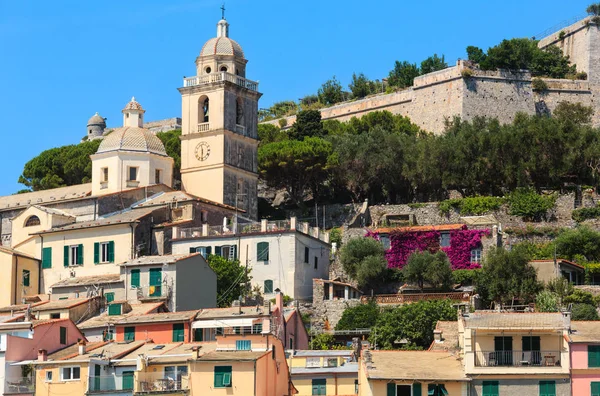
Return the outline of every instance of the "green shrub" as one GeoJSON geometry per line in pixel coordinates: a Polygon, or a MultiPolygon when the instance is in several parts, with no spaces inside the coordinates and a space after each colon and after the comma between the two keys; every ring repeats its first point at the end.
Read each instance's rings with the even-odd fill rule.
{"type": "Polygon", "coordinates": [[[538,77],[539,78],[534,78],[532,81],[532,87],[533,91],[539,92],[543,92],[548,90],[548,86],[546,82],[540,78],[538,77]]]}
{"type": "Polygon", "coordinates": [[[540,227],[536,227],[530,224],[525,227],[508,227],[503,230],[506,234],[512,235],[520,237],[541,236],[545,236],[553,238],[559,235],[563,230],[563,228],[544,226],[540,227]]]}
{"type": "Polygon", "coordinates": [[[571,303],[576,304],[585,304],[596,305],[596,301],[593,295],[589,292],[584,291],[579,289],[574,289],[573,293],[568,296],[564,297],[564,303],[567,304],[571,303]]]}
{"type": "Polygon", "coordinates": [[[530,260],[535,260],[552,259],[554,256],[555,247],[554,243],[550,242],[544,243],[523,242],[513,246],[513,249],[518,249],[523,250],[530,260]]]}
{"type": "Polygon", "coordinates": [[[339,228],[335,228],[331,229],[329,234],[331,243],[336,243],[338,250],[341,246],[342,242],[342,230],[339,228]]]}
{"type": "Polygon", "coordinates": [[[536,297],[536,311],[541,312],[558,312],[559,308],[557,295],[547,290],[542,290],[536,297]]]}
{"type": "Polygon", "coordinates": [[[380,311],[377,305],[373,300],[368,304],[363,304],[353,307],[345,309],[340,320],[335,327],[336,330],[347,330],[364,329],[373,327],[376,323],[380,313],[380,311]]]}
{"type": "Polygon", "coordinates": [[[563,40],[565,38],[566,34],[567,33],[563,30],[562,29],[559,33],[558,38],[559,40],[563,40]]]}
{"type": "Polygon", "coordinates": [[[455,284],[459,284],[464,286],[467,285],[472,285],[475,283],[477,275],[482,271],[479,269],[472,269],[474,270],[466,269],[462,269],[458,270],[454,270],[452,273],[453,281],[455,284]]]}
{"type": "Polygon", "coordinates": [[[466,68],[461,71],[461,76],[464,78],[469,78],[473,76],[474,74],[473,70],[468,68],[466,68]]]}
{"type": "Polygon", "coordinates": [[[439,203],[440,212],[447,214],[453,209],[458,211],[462,215],[480,215],[498,210],[505,201],[505,199],[500,197],[491,197],[477,196],[475,197],[459,198],[446,200],[439,203]]]}
{"type": "Polygon", "coordinates": [[[540,220],[546,216],[548,210],[552,209],[554,207],[556,199],[556,194],[548,195],[541,195],[535,192],[535,190],[531,188],[516,188],[507,198],[510,209],[510,214],[523,217],[526,220],[540,220]]]}
{"type": "Polygon", "coordinates": [[[281,128],[285,128],[287,125],[287,120],[286,118],[282,118],[280,119],[279,119],[278,123],[280,127],[281,128]]]}
{"type": "Polygon", "coordinates": [[[571,319],[575,321],[595,321],[600,320],[598,313],[595,306],[588,304],[574,304],[572,308],[571,319]]]}
{"type": "Polygon", "coordinates": [[[580,223],[588,219],[592,219],[599,218],[600,216],[600,207],[595,207],[591,208],[582,208],[576,209],[572,211],[572,219],[579,223],[580,223]]]}

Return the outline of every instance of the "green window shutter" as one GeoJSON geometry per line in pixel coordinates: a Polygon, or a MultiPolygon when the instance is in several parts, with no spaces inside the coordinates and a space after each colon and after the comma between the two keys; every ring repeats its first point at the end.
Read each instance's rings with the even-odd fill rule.
{"type": "Polygon", "coordinates": [[[237,249],[237,245],[233,245],[232,247],[233,251],[233,255],[232,259],[235,260],[238,258],[237,249]]]}
{"type": "Polygon", "coordinates": [[[96,242],[94,244],[94,264],[99,264],[100,260],[100,243],[96,242]]]}
{"type": "Polygon", "coordinates": [[[84,255],[83,250],[83,244],[79,244],[78,246],[77,253],[77,264],[79,265],[83,265],[84,261],[83,259],[84,255]]]}
{"type": "Polygon", "coordinates": [[[122,307],[121,304],[110,304],[108,307],[108,315],[110,316],[117,315],[121,315],[122,311],[122,307]]]}
{"type": "Polygon", "coordinates": [[[388,383],[387,386],[387,396],[396,396],[396,387],[395,383],[388,383]]]}
{"type": "Polygon", "coordinates": [[[173,323],[173,328],[172,341],[175,342],[184,342],[185,333],[184,332],[184,324],[182,323],[175,323],[174,325],[173,323]]]}
{"type": "Polygon", "coordinates": [[[132,371],[124,371],[122,377],[122,386],[123,390],[131,390],[133,389],[134,381],[134,372],[132,371]]]}
{"type": "Polygon", "coordinates": [[[499,396],[499,389],[498,391],[499,386],[499,382],[497,381],[483,381],[483,396],[499,396]]]}
{"type": "Polygon", "coordinates": [[[135,327],[125,327],[124,332],[124,340],[127,341],[134,341],[135,339],[135,327]]]}
{"type": "Polygon", "coordinates": [[[28,270],[23,270],[22,275],[23,279],[23,286],[25,287],[29,287],[30,285],[30,271],[28,270]]]}
{"type": "Polygon", "coordinates": [[[207,257],[210,255],[211,255],[212,248],[213,247],[210,246],[206,247],[206,256],[207,254],[206,258],[207,257]]]}
{"type": "Polygon", "coordinates": [[[114,248],[115,246],[114,241],[109,241],[108,244],[108,260],[110,263],[114,263],[114,248]]]}
{"type": "Polygon", "coordinates": [[[591,396],[600,396],[600,382],[591,382],[591,396]]]}
{"type": "Polygon", "coordinates": [[[596,367],[600,367],[600,346],[598,345],[588,345],[588,367],[591,368],[596,367]]]}
{"type": "Polygon", "coordinates": [[[555,382],[553,381],[540,381],[539,384],[539,395],[542,396],[556,396],[556,389],[555,382]]]}
{"type": "Polygon", "coordinates": [[[107,303],[112,303],[110,302],[114,301],[114,292],[107,292],[109,293],[105,293],[105,298],[107,303]]]}
{"type": "Polygon", "coordinates": [[[149,285],[152,286],[160,286],[162,282],[162,269],[158,268],[151,268],[149,271],[150,278],[149,281],[149,285]]]}
{"type": "Polygon", "coordinates": [[[203,341],[203,329],[199,328],[195,329],[194,330],[194,340],[195,342],[199,342],[203,341]]]}
{"type": "Polygon", "coordinates": [[[273,293],[273,281],[271,280],[265,280],[264,283],[264,292],[265,294],[269,293],[273,293]]]}
{"type": "Polygon", "coordinates": [[[313,379],[312,382],[312,395],[326,395],[326,379],[313,379]]]}
{"type": "Polygon", "coordinates": [[[214,366],[214,388],[232,387],[232,366],[214,366]]]}
{"type": "Polygon", "coordinates": [[[139,288],[140,286],[140,270],[138,269],[132,269],[131,272],[131,287],[134,288],[139,288]]]}
{"type": "Polygon", "coordinates": [[[215,246],[215,255],[220,256],[221,256],[221,246],[215,246]]]}
{"type": "Polygon", "coordinates": [[[69,265],[69,246],[64,246],[64,267],[68,267],[69,265]]]}
{"type": "Polygon", "coordinates": [[[59,343],[65,345],[67,342],[67,328],[65,327],[60,327],[59,332],[59,343]]]}
{"type": "Polygon", "coordinates": [[[47,247],[42,249],[42,269],[52,268],[52,249],[51,247],[47,247]]]}
{"type": "Polygon", "coordinates": [[[415,396],[421,396],[422,394],[422,390],[421,383],[417,382],[414,382],[412,388],[412,395],[415,396]]]}
{"type": "Polygon", "coordinates": [[[269,243],[267,242],[259,242],[257,245],[257,261],[268,261],[269,259],[269,243]]]}

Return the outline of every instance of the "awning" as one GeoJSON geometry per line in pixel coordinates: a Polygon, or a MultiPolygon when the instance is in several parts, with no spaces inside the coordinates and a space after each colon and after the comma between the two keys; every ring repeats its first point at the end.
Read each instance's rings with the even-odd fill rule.
{"type": "Polygon", "coordinates": [[[262,323],[262,319],[252,318],[239,318],[235,319],[208,320],[202,320],[196,321],[192,323],[192,328],[210,328],[233,327],[240,327],[251,326],[255,323],[262,323]]]}

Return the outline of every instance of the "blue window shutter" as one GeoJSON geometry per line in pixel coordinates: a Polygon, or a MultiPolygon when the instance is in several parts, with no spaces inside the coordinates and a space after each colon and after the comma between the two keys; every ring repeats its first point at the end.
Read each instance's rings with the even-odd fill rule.
{"type": "Polygon", "coordinates": [[[215,255],[220,256],[221,256],[221,246],[215,246],[215,255]]]}
{"type": "Polygon", "coordinates": [[[207,247],[206,248],[206,254],[208,258],[208,255],[211,255],[212,248],[213,247],[209,246],[207,247]]]}
{"type": "Polygon", "coordinates": [[[98,264],[100,261],[100,243],[96,242],[94,244],[94,264],[98,264]]]}
{"type": "Polygon", "coordinates": [[[114,263],[114,248],[115,246],[114,241],[109,241],[108,244],[108,260],[110,263],[114,263]]]}
{"type": "Polygon", "coordinates": [[[413,396],[421,396],[422,394],[422,392],[421,383],[417,382],[415,382],[412,387],[412,392],[413,396]]]}
{"type": "Polygon", "coordinates": [[[64,246],[64,267],[68,267],[69,265],[69,246],[64,246]]]}

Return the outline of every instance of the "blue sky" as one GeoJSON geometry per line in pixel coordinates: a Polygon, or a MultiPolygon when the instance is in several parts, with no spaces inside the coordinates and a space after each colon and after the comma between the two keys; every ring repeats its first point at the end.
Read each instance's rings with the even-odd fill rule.
{"type": "MultiPolygon", "coordinates": [[[[54,1],[0,0],[0,133],[2,137],[0,195],[11,194],[22,188],[17,179],[27,161],[45,149],[78,142],[86,133],[86,121],[97,111],[106,118],[109,126],[121,126],[121,110],[133,95],[146,109],[146,121],[180,116],[180,97],[176,88],[181,86],[183,76],[195,75],[194,61],[205,41],[215,35],[222,2],[215,0],[191,0],[97,1],[63,0],[54,1]]],[[[374,3],[351,0],[320,1],[226,0],[226,17],[230,24],[230,37],[241,44],[248,60],[247,78],[260,81],[261,108],[281,100],[294,99],[316,92],[321,83],[335,75],[346,86],[354,72],[363,72],[372,79],[385,77],[397,59],[418,62],[434,53],[445,55],[449,64],[464,56],[466,45],[476,45],[486,49],[506,38],[535,36],[572,18],[583,17],[590,0],[539,0],[491,2],[407,1],[382,0],[374,3]]]]}

